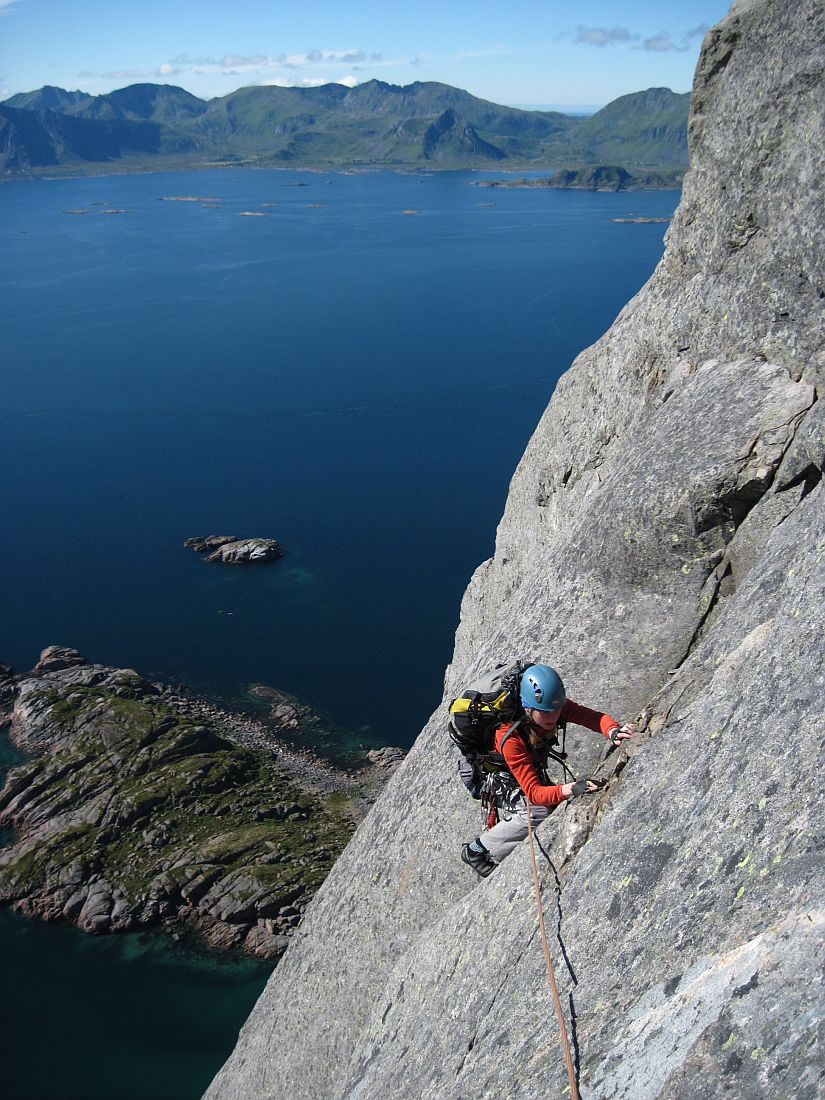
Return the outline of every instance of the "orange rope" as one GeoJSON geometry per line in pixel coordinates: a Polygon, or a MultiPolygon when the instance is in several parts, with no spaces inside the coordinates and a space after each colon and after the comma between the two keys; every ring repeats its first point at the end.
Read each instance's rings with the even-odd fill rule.
{"type": "Polygon", "coordinates": [[[569,1083],[571,1100],[579,1100],[579,1096],[566,1026],[546,935],[535,851],[531,818],[531,803],[525,798],[527,806],[528,835],[533,879],[539,922],[539,926],[548,977],[559,1025],[564,1057],[569,1083]]]}

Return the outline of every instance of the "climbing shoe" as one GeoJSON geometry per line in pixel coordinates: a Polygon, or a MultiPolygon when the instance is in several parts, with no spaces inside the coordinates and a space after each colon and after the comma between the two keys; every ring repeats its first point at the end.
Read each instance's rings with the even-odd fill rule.
{"type": "Polygon", "coordinates": [[[487,877],[497,866],[486,850],[476,851],[469,842],[462,847],[461,856],[462,861],[483,877],[487,877]]]}

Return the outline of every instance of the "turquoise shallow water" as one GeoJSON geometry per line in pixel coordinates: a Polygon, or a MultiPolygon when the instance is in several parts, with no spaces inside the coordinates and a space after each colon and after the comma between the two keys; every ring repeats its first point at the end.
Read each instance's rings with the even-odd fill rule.
{"type": "Polygon", "coordinates": [[[4,1100],[170,1100],[199,1097],[234,1045],[235,1037],[272,969],[252,961],[223,961],[216,957],[200,956],[157,938],[133,935],[94,939],[69,926],[38,924],[0,908],[4,995],[0,1001],[0,1030],[3,1036],[2,1093],[4,1100]]]}
{"type": "MultiPolygon", "coordinates": [[[[0,189],[0,291],[4,344],[0,373],[0,499],[8,537],[0,540],[0,660],[27,669],[47,643],[71,644],[96,661],[128,666],[237,700],[255,680],[289,690],[328,714],[356,740],[408,745],[438,700],[462,593],[473,569],[490,553],[509,478],[558,378],[580,349],[596,339],[652,271],[662,251],[663,225],[618,225],[611,217],[670,215],[676,193],[493,192],[472,187],[471,172],[416,176],[217,172],[4,184],[0,189]],[[232,570],[206,565],[179,545],[191,534],[224,533],[278,537],[288,556],[270,568],[232,570]],[[221,207],[159,200],[183,194],[209,197],[221,207]],[[99,202],[129,212],[103,216],[99,202]]],[[[0,910],[0,942],[5,962],[3,1096],[23,1100],[90,1098],[161,1100],[196,1097],[222,1062],[268,971],[253,963],[227,963],[136,937],[90,939],[70,928],[39,926],[0,910]]]]}

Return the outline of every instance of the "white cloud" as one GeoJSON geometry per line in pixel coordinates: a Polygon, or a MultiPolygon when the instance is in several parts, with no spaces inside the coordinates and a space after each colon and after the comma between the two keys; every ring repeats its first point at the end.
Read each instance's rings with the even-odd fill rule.
{"type": "Polygon", "coordinates": [[[325,83],[321,80],[296,80],[292,81],[285,78],[278,77],[270,79],[262,80],[258,86],[267,87],[271,86],[276,87],[315,87],[325,83]]]}
{"type": "Polygon", "coordinates": [[[16,10],[16,4],[17,0],[0,0],[0,17],[11,14],[16,10]]]}
{"type": "Polygon", "coordinates": [[[669,51],[684,52],[692,48],[697,38],[701,39],[708,30],[705,23],[684,32],[678,37],[664,30],[643,40],[640,35],[623,26],[616,26],[612,28],[577,26],[573,40],[577,44],[589,45],[601,48],[613,45],[630,45],[634,48],[656,53],[669,51]]]}
{"type": "Polygon", "coordinates": [[[682,52],[688,49],[690,45],[678,45],[673,39],[669,32],[663,31],[644,40],[642,48],[649,52],[664,52],[671,51],[682,52]]]}
{"type": "MultiPolygon", "coordinates": [[[[220,57],[192,57],[182,54],[162,63],[153,71],[155,75],[164,76],[181,74],[237,76],[248,73],[273,74],[260,82],[264,84],[281,84],[285,86],[298,86],[302,81],[274,74],[284,70],[291,72],[315,69],[325,66],[353,66],[363,62],[372,65],[394,64],[385,61],[382,54],[360,50],[324,50],[312,49],[302,53],[271,55],[262,54],[254,55],[227,54],[220,57]]],[[[306,83],[310,86],[329,81],[307,76],[306,83]]]]}
{"type": "Polygon", "coordinates": [[[211,63],[233,68],[240,67],[247,67],[257,65],[264,65],[279,60],[276,58],[271,59],[266,55],[247,55],[227,54],[218,62],[211,61],[211,63]]]}
{"type": "Polygon", "coordinates": [[[616,26],[612,28],[596,27],[585,27],[580,25],[576,28],[575,43],[603,47],[615,44],[624,44],[638,40],[639,36],[630,32],[628,28],[621,26],[616,26]]]}
{"type": "Polygon", "coordinates": [[[695,40],[703,38],[709,27],[705,24],[701,24],[695,28],[685,31],[677,41],[668,31],[662,31],[658,34],[644,40],[642,44],[643,49],[652,52],[665,52],[669,51],[684,52],[692,48],[695,44],[695,40]]]}
{"type": "Polygon", "coordinates": [[[328,51],[313,49],[301,54],[289,55],[282,59],[281,63],[286,67],[302,67],[306,65],[329,64],[343,64],[347,65],[367,61],[379,61],[383,59],[380,54],[369,55],[362,50],[328,51]]]}
{"type": "Polygon", "coordinates": [[[179,74],[189,72],[199,75],[238,75],[244,73],[266,71],[277,67],[284,62],[286,56],[271,57],[264,55],[249,55],[227,54],[220,58],[210,57],[190,57],[186,54],[181,54],[161,64],[156,70],[159,75],[179,74]]]}
{"type": "Polygon", "coordinates": [[[311,49],[301,53],[272,55],[266,54],[245,55],[230,53],[219,56],[191,56],[184,53],[168,59],[153,67],[102,72],[85,70],[77,75],[83,80],[97,82],[105,80],[150,80],[180,78],[186,75],[203,76],[239,77],[250,76],[250,83],[287,87],[314,87],[329,83],[340,83],[352,88],[369,77],[360,75],[370,70],[410,63],[396,59],[386,59],[382,53],[355,49],[329,50],[311,49]]]}
{"type": "MultiPolygon", "coordinates": [[[[142,69],[131,69],[129,70],[110,70],[99,74],[103,79],[110,80],[144,80],[158,75],[158,70],[142,69]]],[[[85,71],[79,74],[80,77],[97,77],[95,73],[85,71]]]]}
{"type": "Polygon", "coordinates": [[[330,83],[340,84],[352,88],[361,82],[354,74],[334,79],[316,78],[292,78],[278,77],[261,81],[259,86],[267,86],[305,88],[318,87],[330,83]]]}

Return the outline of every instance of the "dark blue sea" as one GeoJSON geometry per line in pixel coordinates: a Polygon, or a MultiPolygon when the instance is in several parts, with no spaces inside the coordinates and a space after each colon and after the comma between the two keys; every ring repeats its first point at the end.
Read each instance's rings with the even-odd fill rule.
{"type": "MultiPolygon", "coordinates": [[[[671,215],[679,194],[496,190],[473,187],[479,173],[337,174],[219,171],[4,183],[0,188],[2,351],[0,413],[0,495],[2,499],[0,660],[26,670],[47,644],[72,645],[94,661],[127,667],[232,701],[243,701],[253,682],[282,688],[321,711],[339,729],[341,744],[409,744],[440,699],[461,597],[473,568],[491,554],[510,476],[559,376],[580,350],[597,339],[651,273],[662,252],[663,224],[616,224],[610,218],[671,215]],[[211,533],[275,537],[286,552],[277,564],[243,568],[210,565],[182,547],[184,538],[211,533]]],[[[266,968],[200,960],[140,941],[90,941],[72,929],[42,928],[2,915],[0,937],[13,962],[6,982],[27,984],[30,1001],[21,1015],[17,996],[5,996],[1,1033],[17,1035],[3,1066],[5,1095],[28,1100],[110,1097],[115,1065],[141,1100],[196,1097],[233,1044],[236,1029],[266,978],[266,968]],[[54,1004],[69,1013],[78,1000],[92,1007],[121,1001],[142,1007],[121,1017],[91,1014],[52,1055],[41,1028],[23,1023],[54,1004]],[[159,1028],[153,988],[174,1007],[159,1028]],[[84,1067],[102,1060],[100,1081],[84,1080],[84,1067]],[[173,1082],[161,1067],[170,1050],[177,1060],[173,1082]]]]}

